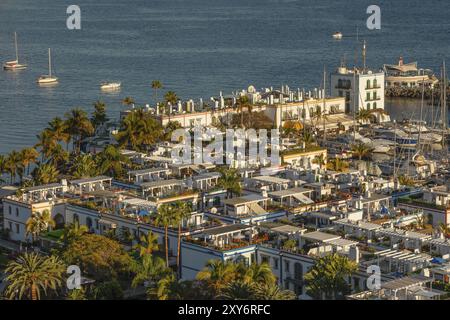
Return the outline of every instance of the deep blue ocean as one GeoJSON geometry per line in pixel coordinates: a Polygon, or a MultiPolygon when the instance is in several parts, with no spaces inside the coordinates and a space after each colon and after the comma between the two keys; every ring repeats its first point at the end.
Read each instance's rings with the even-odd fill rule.
{"type": "MultiPolygon", "coordinates": [[[[323,67],[333,71],[344,57],[348,64],[361,63],[360,48],[356,38],[358,27],[359,41],[367,40],[367,65],[377,70],[385,63],[396,63],[401,55],[407,61],[418,61],[420,67],[431,68],[437,73],[444,58],[450,66],[450,0],[403,0],[375,1],[381,7],[381,30],[370,31],[366,27],[366,8],[375,2],[363,0],[92,0],[0,0],[0,62],[14,59],[13,32],[18,31],[20,59],[30,65],[26,71],[15,73],[0,71],[0,154],[34,144],[36,135],[52,117],[61,116],[73,107],[82,107],[91,112],[93,101],[100,100],[106,102],[111,117],[118,117],[118,112],[122,107],[121,100],[126,96],[131,96],[140,104],[153,103],[153,94],[150,84],[152,80],[160,80],[164,86],[163,91],[173,90],[183,99],[208,99],[222,91],[226,94],[253,85],[258,88],[287,84],[292,88],[302,87],[311,88],[320,86],[323,67]],[[47,50],[52,47],[55,74],[61,79],[59,85],[52,88],[39,88],[36,83],[36,77],[47,72],[47,50]],[[66,7],[75,3],[81,7],[82,30],[72,31],[66,28],[66,7]],[[122,91],[117,94],[100,93],[99,83],[105,80],[117,80],[122,82],[122,91]],[[333,40],[331,36],[337,30],[345,35],[341,41],[333,40]]],[[[396,105],[389,105],[389,110],[396,116],[396,105]]]]}

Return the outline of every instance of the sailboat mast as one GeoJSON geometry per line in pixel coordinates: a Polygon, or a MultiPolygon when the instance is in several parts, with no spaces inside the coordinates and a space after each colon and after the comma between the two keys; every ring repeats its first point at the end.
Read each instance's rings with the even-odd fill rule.
{"type": "Polygon", "coordinates": [[[18,33],[14,32],[15,38],[15,46],[16,60],[18,63],[18,47],[17,38],[17,34],[18,33]]]}
{"type": "Polygon", "coordinates": [[[324,65],[323,78],[323,112],[322,116],[323,120],[324,138],[324,143],[326,140],[326,124],[325,120],[326,104],[325,95],[326,97],[326,68],[324,65]]]}
{"type": "Polygon", "coordinates": [[[420,150],[421,134],[421,130],[423,114],[424,96],[424,82],[422,82],[422,92],[421,99],[420,114],[419,129],[417,145],[416,150],[418,151],[420,150]]]}
{"type": "Polygon", "coordinates": [[[49,66],[49,77],[53,76],[52,75],[51,60],[51,51],[49,47],[48,52],[49,61],[48,59],[49,66]]]}

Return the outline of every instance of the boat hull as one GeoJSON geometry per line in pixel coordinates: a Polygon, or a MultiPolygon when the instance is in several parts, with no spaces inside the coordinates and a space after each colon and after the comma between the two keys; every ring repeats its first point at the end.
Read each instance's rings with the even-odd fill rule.
{"type": "Polygon", "coordinates": [[[58,83],[58,78],[54,77],[41,77],[43,78],[39,78],[37,81],[38,84],[54,84],[58,83]]]}

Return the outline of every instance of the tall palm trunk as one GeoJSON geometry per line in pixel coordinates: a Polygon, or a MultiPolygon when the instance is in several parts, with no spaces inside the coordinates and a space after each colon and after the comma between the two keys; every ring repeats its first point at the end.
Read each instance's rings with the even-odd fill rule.
{"type": "Polygon", "coordinates": [[[181,241],[181,220],[180,223],[178,225],[178,232],[177,255],[177,266],[178,274],[180,277],[181,272],[180,259],[181,241]]]}
{"type": "Polygon", "coordinates": [[[33,283],[31,287],[31,296],[32,300],[38,300],[37,293],[37,288],[35,284],[33,283]]]}
{"type": "Polygon", "coordinates": [[[169,267],[169,262],[168,245],[168,227],[166,224],[165,229],[165,250],[166,262],[166,266],[169,267]]]}

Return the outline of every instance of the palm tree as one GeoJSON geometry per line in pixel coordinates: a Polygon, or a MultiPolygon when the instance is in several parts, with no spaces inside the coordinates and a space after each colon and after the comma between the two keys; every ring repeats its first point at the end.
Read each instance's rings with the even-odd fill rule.
{"type": "Polygon", "coordinates": [[[123,104],[129,107],[130,105],[134,105],[135,103],[134,99],[130,97],[126,97],[122,100],[122,104],[123,104]]]}
{"type": "Polygon", "coordinates": [[[7,159],[4,155],[0,155],[0,182],[4,182],[5,181],[1,178],[4,173],[5,173],[6,169],[6,165],[7,159]]]}
{"type": "Polygon", "coordinates": [[[66,119],[65,124],[67,128],[67,132],[74,138],[74,150],[77,155],[80,151],[81,143],[83,137],[92,135],[94,132],[94,127],[89,119],[87,113],[83,110],[78,108],[72,110],[65,115],[66,119]]]}
{"type": "Polygon", "coordinates": [[[91,121],[94,127],[95,128],[96,128],[104,124],[108,121],[108,118],[106,112],[106,106],[104,102],[100,101],[96,101],[94,104],[94,108],[95,110],[92,117],[91,121]]]}
{"type": "Polygon", "coordinates": [[[231,261],[209,260],[206,265],[207,266],[196,275],[197,280],[206,282],[213,292],[215,296],[221,294],[222,290],[226,287],[228,283],[238,279],[243,273],[243,269],[241,264],[236,264],[231,261]]]}
{"type": "Polygon", "coordinates": [[[21,153],[14,150],[12,151],[11,151],[6,160],[5,166],[6,170],[10,175],[10,183],[12,184],[14,179],[18,173],[19,175],[23,174],[24,167],[23,169],[22,165],[22,158],[21,153]]]}
{"type": "Polygon", "coordinates": [[[38,158],[39,154],[35,148],[31,147],[27,148],[26,148],[21,151],[22,165],[27,168],[26,174],[28,175],[30,172],[30,164],[35,163],[36,163],[38,158]]]}
{"type": "Polygon", "coordinates": [[[144,257],[145,256],[150,255],[155,251],[159,250],[158,237],[157,235],[150,231],[145,235],[141,235],[140,239],[140,243],[136,245],[136,248],[139,252],[140,257],[144,257]]]}
{"type": "Polygon", "coordinates": [[[305,147],[308,147],[312,145],[316,144],[316,141],[314,136],[310,130],[303,130],[303,135],[301,139],[305,144],[305,147]]]}
{"type": "Polygon", "coordinates": [[[241,128],[244,128],[243,120],[244,115],[243,110],[245,108],[249,108],[250,102],[249,104],[249,100],[247,96],[240,96],[237,100],[237,110],[240,115],[240,124],[241,128]]]}
{"type": "Polygon", "coordinates": [[[356,263],[345,256],[335,253],[326,256],[317,260],[315,264],[305,276],[304,278],[307,283],[307,287],[310,295],[318,299],[336,299],[338,294],[345,294],[348,290],[349,286],[346,280],[350,275],[357,271],[358,267],[356,263]]]}
{"type": "Polygon", "coordinates": [[[71,139],[71,137],[69,133],[68,134],[68,129],[65,121],[58,117],[56,117],[51,121],[49,123],[48,132],[50,132],[53,139],[57,141],[58,142],[63,142],[66,144],[66,148],[68,151],[68,145],[71,139]]]}
{"type": "Polygon", "coordinates": [[[40,148],[41,158],[41,162],[42,162],[46,159],[47,159],[50,154],[52,149],[56,147],[57,142],[55,139],[55,137],[49,129],[44,129],[40,134],[36,136],[38,140],[38,141],[35,146],[40,148]]]}
{"type": "Polygon", "coordinates": [[[120,147],[129,147],[134,150],[137,150],[140,143],[137,130],[139,122],[136,112],[131,112],[122,120],[121,125],[119,132],[115,136],[115,137],[120,147]]]}
{"type": "Polygon", "coordinates": [[[40,164],[33,170],[32,175],[37,185],[38,184],[47,184],[56,182],[58,178],[59,172],[53,165],[48,163],[49,164],[40,164]]]}
{"type": "Polygon", "coordinates": [[[253,293],[254,291],[253,297],[258,300],[296,300],[297,298],[294,292],[287,290],[282,290],[274,283],[259,283],[259,284],[254,285],[253,293]]]}
{"type": "Polygon", "coordinates": [[[362,110],[359,110],[356,116],[356,119],[364,123],[369,122],[372,114],[371,110],[364,109],[360,109],[362,110]]]}
{"type": "Polygon", "coordinates": [[[241,194],[242,190],[241,183],[240,185],[240,180],[241,180],[237,170],[235,169],[229,168],[231,169],[224,169],[220,170],[221,176],[218,181],[218,185],[227,191],[227,193],[226,197],[228,198],[232,198],[234,193],[235,194],[241,194]]]}
{"type": "Polygon", "coordinates": [[[88,227],[84,225],[80,225],[79,222],[75,221],[75,222],[65,226],[64,229],[62,236],[61,234],[61,239],[62,241],[66,246],[78,239],[85,234],[89,232],[89,231],[88,227]]]}
{"type": "Polygon", "coordinates": [[[5,270],[7,275],[6,279],[9,284],[6,289],[6,295],[9,299],[13,299],[16,297],[21,300],[24,295],[33,300],[37,300],[41,298],[41,293],[47,294],[49,290],[55,291],[62,287],[63,281],[62,281],[65,270],[65,265],[58,257],[54,256],[47,257],[41,256],[36,253],[26,253],[21,255],[14,261],[10,262],[5,270]]]}
{"type": "Polygon", "coordinates": [[[410,177],[406,175],[402,175],[398,177],[398,181],[400,185],[407,186],[414,186],[415,184],[414,180],[410,177]]]}
{"type": "Polygon", "coordinates": [[[168,228],[174,224],[175,216],[175,211],[172,205],[164,204],[158,208],[157,213],[155,220],[155,224],[159,226],[164,227],[165,235],[165,250],[166,266],[169,267],[169,263],[168,232],[168,228]]]}
{"type": "Polygon", "coordinates": [[[177,251],[177,267],[179,272],[181,271],[180,266],[181,241],[181,227],[183,222],[191,216],[192,209],[190,205],[188,203],[180,201],[176,201],[173,206],[174,206],[175,214],[175,222],[178,226],[178,230],[177,251]]]}
{"type": "Polygon", "coordinates": [[[69,170],[74,177],[78,179],[83,178],[87,178],[95,176],[97,173],[97,165],[92,155],[90,154],[83,154],[76,157],[75,157],[72,165],[69,170]]]}
{"type": "Polygon", "coordinates": [[[155,104],[158,103],[158,90],[162,88],[162,83],[158,80],[154,80],[153,82],[152,80],[151,86],[154,91],[155,99],[155,104]]]}
{"type": "Polygon", "coordinates": [[[450,235],[450,229],[447,224],[440,222],[438,228],[439,230],[446,238],[449,233],[450,235]]]}
{"type": "Polygon", "coordinates": [[[349,164],[347,161],[343,160],[340,158],[336,158],[327,162],[327,169],[334,171],[340,172],[344,172],[348,170],[349,166],[349,164]]]}
{"type": "Polygon", "coordinates": [[[322,170],[323,167],[326,166],[326,158],[323,153],[319,155],[314,157],[313,161],[312,162],[318,165],[319,165],[319,169],[322,170]]]}
{"type": "Polygon", "coordinates": [[[129,164],[131,160],[127,156],[123,155],[118,148],[112,145],[108,145],[98,156],[100,166],[100,170],[103,174],[107,173],[111,176],[118,177],[123,173],[123,169],[124,165],[129,164]]]}
{"type": "Polygon", "coordinates": [[[135,110],[126,116],[122,121],[119,132],[114,136],[118,142],[120,147],[128,147],[134,150],[140,150],[143,145],[149,145],[154,143],[163,136],[162,126],[148,113],[139,108],[139,110],[135,110]]]}
{"type": "Polygon", "coordinates": [[[55,221],[52,219],[50,211],[47,209],[41,212],[36,212],[32,213],[31,217],[26,221],[26,236],[31,234],[33,242],[35,242],[40,233],[47,231],[51,227],[55,227],[55,221]]]}
{"type": "Polygon", "coordinates": [[[175,105],[178,101],[179,99],[175,92],[173,91],[168,91],[164,96],[164,98],[166,103],[170,103],[171,105],[175,105]]]}
{"type": "Polygon", "coordinates": [[[158,280],[156,288],[150,288],[148,291],[148,295],[157,297],[160,300],[174,300],[180,297],[176,297],[176,293],[178,290],[177,285],[178,287],[178,282],[175,275],[171,273],[158,280]]]}
{"type": "Polygon", "coordinates": [[[142,257],[142,262],[135,262],[132,266],[132,270],[135,275],[133,279],[131,284],[134,288],[138,286],[147,282],[147,286],[153,286],[160,280],[171,273],[171,271],[166,265],[164,260],[159,257],[155,257],[151,255],[146,255],[142,257]]]}
{"type": "Polygon", "coordinates": [[[54,167],[58,168],[65,167],[65,165],[69,158],[69,154],[60,144],[56,144],[55,148],[53,148],[50,152],[48,156],[49,160],[48,163],[52,164],[54,167]]]}
{"type": "Polygon", "coordinates": [[[255,288],[254,284],[250,284],[245,282],[239,281],[233,281],[228,284],[225,287],[217,298],[221,299],[230,300],[250,300],[254,298],[254,292],[255,288]]]}
{"type": "Polygon", "coordinates": [[[353,155],[358,157],[359,160],[361,160],[370,156],[373,150],[373,149],[369,147],[369,146],[362,142],[358,142],[358,143],[352,145],[351,148],[353,155]]]}
{"type": "Polygon", "coordinates": [[[262,263],[260,264],[254,263],[247,268],[244,275],[244,282],[249,284],[258,283],[262,283],[275,284],[276,280],[275,276],[272,272],[270,265],[266,263],[262,263]]]}

